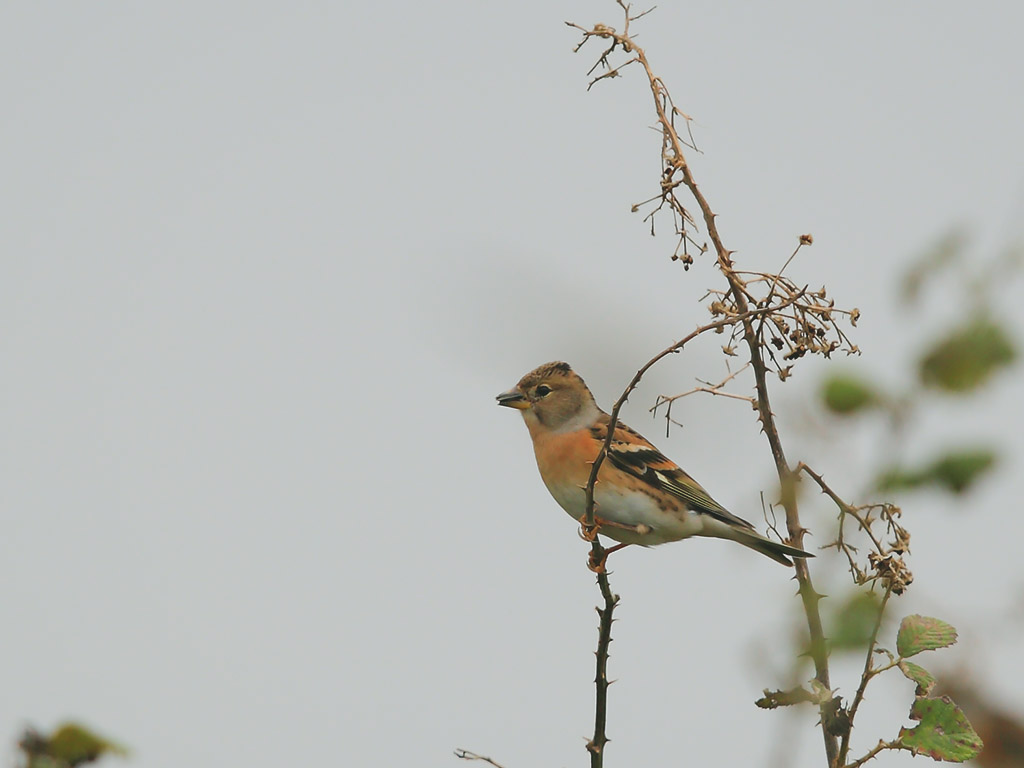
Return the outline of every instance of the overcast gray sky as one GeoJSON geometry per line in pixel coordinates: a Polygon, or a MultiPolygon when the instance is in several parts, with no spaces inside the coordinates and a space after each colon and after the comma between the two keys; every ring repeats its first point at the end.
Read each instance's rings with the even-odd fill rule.
{"type": "MultiPolygon", "coordinates": [[[[695,300],[718,281],[709,261],[686,272],[668,260],[670,238],[650,238],[629,205],[656,193],[659,142],[639,71],[585,92],[595,49],[572,55],[578,37],[562,21],[621,23],[613,2],[185,3],[5,3],[0,6],[0,245],[0,500],[4,524],[0,544],[0,740],[11,745],[21,727],[77,717],[133,747],[135,766],[311,764],[452,766],[455,746],[490,754],[508,767],[581,765],[591,721],[596,589],[573,525],[543,490],[519,416],[492,399],[540,362],[569,359],[607,407],[642,362],[707,318],[695,300]]],[[[805,231],[816,237],[790,271],[862,311],[859,365],[899,383],[912,342],[955,320],[956,301],[931,312],[901,313],[891,282],[908,260],[953,226],[968,227],[977,259],[1019,236],[1024,193],[1024,84],[1019,37],[1024,15],[1018,3],[743,3],[712,1],[665,4],[635,27],[705,152],[691,158],[728,244],[746,268],[777,268],[805,231]]],[[[663,764],[681,749],[695,764],[764,765],[786,739],[796,765],[822,765],[813,715],[791,718],[753,708],[762,688],[785,683],[797,604],[786,570],[733,544],[694,541],[616,555],[612,583],[623,599],[611,663],[610,764],[663,764]]],[[[960,626],[962,645],[944,653],[947,668],[965,662],[1021,712],[1021,627],[1006,620],[1024,590],[1019,503],[1024,493],[1019,382],[1001,377],[978,408],[949,407],[913,427],[912,456],[965,433],[994,439],[1008,454],[990,483],[956,507],[936,494],[905,500],[917,583],[895,612],[939,614],[960,626]]],[[[759,521],[759,492],[772,490],[771,461],[750,410],[732,400],[689,400],[676,412],[686,425],[669,436],[645,413],[658,393],[680,391],[723,372],[714,338],[655,370],[622,413],[740,516],[759,521]]],[[[851,497],[867,482],[876,438],[813,439],[800,416],[823,368],[809,364],[775,394],[793,460],[815,459],[851,497]]],[[[860,746],[894,735],[912,692],[899,682],[868,699],[860,746]]],[[[839,562],[825,556],[814,562],[820,583],[842,585],[839,562]]],[[[834,682],[850,694],[856,666],[838,664],[834,682]]],[[[808,500],[807,521],[826,526],[832,510],[808,500]]]]}

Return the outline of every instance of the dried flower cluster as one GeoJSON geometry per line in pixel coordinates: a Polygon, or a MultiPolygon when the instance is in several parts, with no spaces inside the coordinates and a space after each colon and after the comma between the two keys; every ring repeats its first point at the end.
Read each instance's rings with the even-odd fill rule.
{"type": "MultiPolygon", "coordinates": [[[[830,357],[833,352],[859,353],[858,347],[852,343],[837,318],[844,318],[855,327],[860,315],[858,308],[850,310],[837,308],[824,287],[815,291],[800,286],[780,273],[746,272],[735,270],[736,280],[728,291],[709,290],[705,298],[709,299],[708,308],[713,318],[743,315],[732,296],[737,289],[745,296],[747,306],[769,311],[760,317],[756,325],[756,340],[767,355],[766,361],[782,381],[786,380],[792,372],[794,362],[808,354],[830,357]],[[768,290],[759,296],[756,288],[768,285],[768,290]]],[[[735,343],[745,332],[745,328],[738,324],[732,331],[730,342],[723,348],[726,354],[735,354],[735,343]]]]}
{"type": "Polygon", "coordinates": [[[913,581],[913,575],[905,563],[904,556],[910,552],[910,533],[898,521],[902,513],[899,507],[889,503],[879,503],[851,506],[841,498],[826,484],[821,476],[805,464],[801,464],[799,469],[812,478],[825,494],[831,498],[839,510],[837,538],[823,548],[835,548],[846,556],[853,581],[859,586],[879,583],[886,591],[896,595],[902,595],[913,581]],[[856,525],[856,530],[861,532],[870,542],[870,549],[865,560],[861,558],[858,547],[850,542],[851,534],[848,528],[851,519],[856,525]]]}
{"type": "Polygon", "coordinates": [[[605,70],[591,81],[589,87],[604,79],[618,77],[624,68],[637,63],[646,71],[662,136],[661,158],[662,164],[658,194],[631,207],[634,213],[651,206],[643,221],[649,222],[653,236],[658,215],[668,209],[677,239],[671,258],[689,267],[697,256],[713,250],[718,266],[729,284],[726,290],[708,290],[709,310],[715,319],[736,318],[729,343],[723,347],[726,354],[734,354],[734,342],[741,338],[766,350],[768,366],[783,380],[789,377],[794,361],[811,353],[827,357],[839,349],[850,354],[859,352],[836,321],[843,316],[855,327],[860,311],[836,308],[824,288],[813,292],[782,274],[801,248],[814,243],[811,234],[799,235],[797,248],[777,273],[739,271],[733,264],[732,253],[722,244],[711,208],[696,184],[684,154],[684,148],[696,150],[688,116],[676,107],[663,81],[652,72],[644,51],[630,38],[630,24],[648,12],[630,16],[630,6],[621,0],[616,0],[624,13],[624,24],[621,32],[606,24],[596,24],[590,29],[567,21],[584,36],[574,50],[578,51],[593,37],[609,43],[589,72],[605,70]],[[701,223],[688,211],[677,192],[689,192],[700,210],[701,223]],[[759,310],[755,336],[750,336],[755,324],[750,318],[750,310],[759,310]],[[685,123],[687,140],[681,137],[676,120],[685,123]],[[619,51],[625,58],[614,64],[611,57],[619,51]]]}

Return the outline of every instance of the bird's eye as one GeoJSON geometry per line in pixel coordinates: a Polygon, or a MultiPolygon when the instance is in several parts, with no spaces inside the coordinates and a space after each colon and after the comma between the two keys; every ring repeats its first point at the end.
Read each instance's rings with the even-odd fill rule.
{"type": "Polygon", "coordinates": [[[535,394],[539,397],[544,397],[551,393],[551,388],[544,384],[538,386],[535,390],[535,394]]]}

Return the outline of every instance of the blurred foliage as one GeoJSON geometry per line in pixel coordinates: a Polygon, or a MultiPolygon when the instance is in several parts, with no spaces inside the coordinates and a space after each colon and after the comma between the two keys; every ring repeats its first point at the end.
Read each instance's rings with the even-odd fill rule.
{"type": "Polygon", "coordinates": [[[958,494],[963,493],[995,466],[998,457],[995,451],[985,448],[947,452],[921,468],[913,469],[893,467],[885,471],[877,482],[877,489],[884,491],[915,489],[931,485],[958,494]]]}
{"type": "Polygon", "coordinates": [[[102,737],[78,723],[69,722],[61,725],[48,736],[44,735],[32,728],[27,728],[19,741],[19,748],[25,758],[21,765],[25,768],[71,768],[95,761],[105,755],[127,756],[128,752],[123,746],[102,737]]]}
{"type": "Polygon", "coordinates": [[[879,618],[880,599],[878,593],[873,591],[855,591],[849,597],[835,612],[830,623],[831,629],[829,640],[831,650],[862,650],[868,646],[879,618]]]}
{"type": "Polygon", "coordinates": [[[977,388],[988,382],[997,371],[1012,364],[1017,356],[1017,350],[1002,326],[990,318],[983,316],[975,316],[940,340],[929,349],[920,362],[919,377],[924,384],[954,393],[964,393],[977,388]]]}
{"type": "Polygon", "coordinates": [[[870,383],[856,376],[839,374],[831,376],[826,379],[822,387],[821,397],[826,408],[834,413],[842,415],[849,415],[881,403],[882,399],[877,391],[870,383]]]}
{"type": "MultiPolygon", "coordinates": [[[[935,448],[918,463],[907,462],[898,451],[909,442],[905,432],[918,415],[937,408],[948,408],[952,397],[969,408],[980,402],[988,386],[1020,360],[1018,343],[995,297],[1016,273],[1024,250],[1017,248],[983,262],[965,257],[969,239],[961,229],[943,236],[910,265],[901,283],[901,303],[912,310],[919,325],[928,317],[954,320],[904,359],[911,361],[909,384],[902,392],[890,392],[878,377],[859,369],[836,373],[823,380],[819,392],[820,403],[827,413],[848,419],[871,413],[883,416],[883,443],[875,455],[884,458],[873,489],[890,492],[929,489],[959,496],[976,487],[999,462],[999,452],[975,435],[950,435],[946,448],[935,448]],[[922,306],[927,298],[933,312],[922,306]]],[[[858,765],[883,750],[905,750],[939,760],[959,762],[976,758],[983,741],[964,713],[942,689],[935,676],[919,662],[920,654],[950,646],[958,640],[956,630],[943,620],[915,615],[904,618],[897,633],[895,654],[876,645],[890,597],[900,594],[890,586],[883,592],[858,589],[837,600],[838,607],[827,618],[830,651],[862,650],[869,654],[862,687],[876,675],[895,668],[916,685],[909,717],[918,724],[902,728],[898,736],[850,763],[858,765]],[[888,657],[888,664],[871,661],[877,653],[888,657]]],[[[847,554],[856,584],[861,553],[845,536],[863,535],[870,545],[869,564],[877,569],[889,547],[898,559],[907,548],[890,542],[895,530],[877,511],[885,505],[852,506],[830,492],[840,509],[838,548],[847,554]],[[842,521],[852,514],[859,527],[844,532],[842,521]]],[[[1001,712],[990,731],[997,740],[1007,733],[1006,748],[995,747],[1008,758],[997,765],[1024,768],[1024,722],[1001,712]]],[[[811,691],[803,688],[766,693],[759,706],[782,706],[808,700],[811,691]]],[[[838,714],[855,715],[858,701],[839,705],[838,714]]],[[[843,746],[840,756],[844,764],[851,757],[843,746]]],[[[986,707],[970,705],[985,718],[986,707]]]]}
{"type": "MultiPolygon", "coordinates": [[[[909,305],[925,300],[925,287],[946,274],[962,298],[952,306],[961,320],[925,347],[915,370],[917,384],[899,396],[886,395],[871,377],[855,371],[825,378],[820,391],[821,403],[829,413],[845,416],[858,415],[869,409],[880,409],[889,416],[894,433],[908,422],[913,410],[925,410],[933,403],[925,396],[932,391],[965,398],[976,395],[998,375],[1019,359],[1018,346],[990,295],[1019,268],[1021,248],[1011,248],[982,265],[964,258],[969,241],[963,230],[957,229],[943,236],[914,261],[904,275],[901,286],[902,299],[909,305]],[[949,274],[955,268],[959,273],[949,274]]],[[[955,445],[915,466],[907,466],[896,460],[879,470],[874,489],[884,491],[915,490],[930,487],[961,495],[983,478],[998,462],[998,453],[989,446],[964,447],[955,445]]],[[[943,311],[949,311],[949,300],[943,297],[943,311]]]]}

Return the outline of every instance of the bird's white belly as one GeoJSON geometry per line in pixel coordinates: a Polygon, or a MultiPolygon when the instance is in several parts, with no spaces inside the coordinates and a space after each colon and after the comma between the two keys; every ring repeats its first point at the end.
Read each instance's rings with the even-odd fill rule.
{"type": "MultiPolygon", "coordinates": [[[[606,525],[601,527],[599,533],[620,542],[650,546],[677,540],[700,534],[703,528],[702,516],[684,510],[681,503],[678,509],[664,509],[652,498],[644,493],[636,491],[621,493],[599,484],[595,492],[595,515],[600,519],[632,528],[643,526],[650,530],[644,533],[619,527],[606,525]]],[[[549,492],[566,512],[577,520],[585,513],[585,491],[575,486],[562,486],[548,485],[549,492]]]]}

